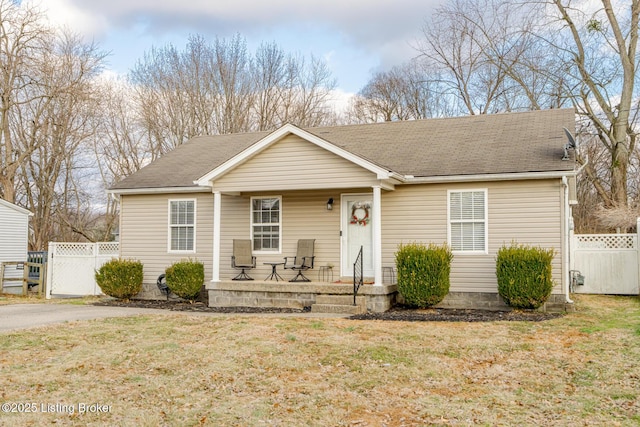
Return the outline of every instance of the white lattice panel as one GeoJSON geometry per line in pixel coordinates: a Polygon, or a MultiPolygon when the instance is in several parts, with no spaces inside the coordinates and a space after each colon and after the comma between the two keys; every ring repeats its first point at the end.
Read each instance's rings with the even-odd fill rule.
{"type": "Polygon", "coordinates": [[[118,255],[119,253],[119,243],[117,242],[101,242],[99,243],[98,244],[98,254],[99,256],[106,255],[118,255]]]}
{"type": "Polygon", "coordinates": [[[632,249],[637,248],[637,236],[634,234],[604,234],[600,235],[592,234],[588,234],[584,235],[576,235],[576,249],[632,249]]]}
{"type": "Polygon", "coordinates": [[[54,256],[93,256],[94,252],[94,243],[56,243],[54,246],[54,256]]]}

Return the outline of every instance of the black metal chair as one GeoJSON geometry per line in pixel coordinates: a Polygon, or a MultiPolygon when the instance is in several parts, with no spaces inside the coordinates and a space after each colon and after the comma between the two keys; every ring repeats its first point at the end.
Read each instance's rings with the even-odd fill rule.
{"type": "Polygon", "coordinates": [[[252,242],[248,239],[234,239],[233,244],[232,267],[235,269],[239,269],[242,271],[235,277],[231,280],[254,280],[244,270],[252,269],[256,267],[256,257],[252,255],[252,242]]]}
{"type": "Polygon", "coordinates": [[[297,275],[289,282],[311,282],[302,272],[314,268],[314,247],[315,239],[300,239],[298,241],[296,255],[295,257],[285,257],[285,262],[284,269],[290,269],[297,272],[297,275]]]}

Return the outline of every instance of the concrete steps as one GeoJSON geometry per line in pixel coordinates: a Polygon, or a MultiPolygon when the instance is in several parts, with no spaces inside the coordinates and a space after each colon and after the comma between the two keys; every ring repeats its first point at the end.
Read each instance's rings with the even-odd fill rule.
{"type": "Polygon", "coordinates": [[[364,296],[360,296],[356,297],[356,305],[353,305],[353,295],[317,295],[315,303],[311,307],[311,312],[318,313],[326,313],[357,314],[367,313],[366,304],[366,300],[364,296]]]}

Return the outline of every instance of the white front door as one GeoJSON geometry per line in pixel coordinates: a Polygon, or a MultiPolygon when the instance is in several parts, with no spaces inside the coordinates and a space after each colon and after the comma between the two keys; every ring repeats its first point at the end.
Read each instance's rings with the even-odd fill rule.
{"type": "Polygon", "coordinates": [[[363,248],[363,275],[370,277],[374,276],[373,263],[373,229],[372,222],[378,218],[372,218],[373,211],[372,206],[373,202],[373,198],[372,194],[343,194],[341,203],[342,229],[342,242],[341,247],[342,255],[341,270],[341,275],[349,277],[353,276],[353,265],[356,260],[361,247],[363,248]]]}

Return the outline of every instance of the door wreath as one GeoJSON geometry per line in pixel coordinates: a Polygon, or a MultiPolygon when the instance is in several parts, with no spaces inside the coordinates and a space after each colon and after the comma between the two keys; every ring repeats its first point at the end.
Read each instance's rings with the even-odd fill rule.
{"type": "Polygon", "coordinates": [[[354,203],[352,206],[350,224],[353,224],[365,226],[370,222],[369,214],[370,204],[366,203],[362,204],[363,203],[354,203]],[[365,211],[363,216],[358,216],[357,211],[361,210],[365,211]]]}

